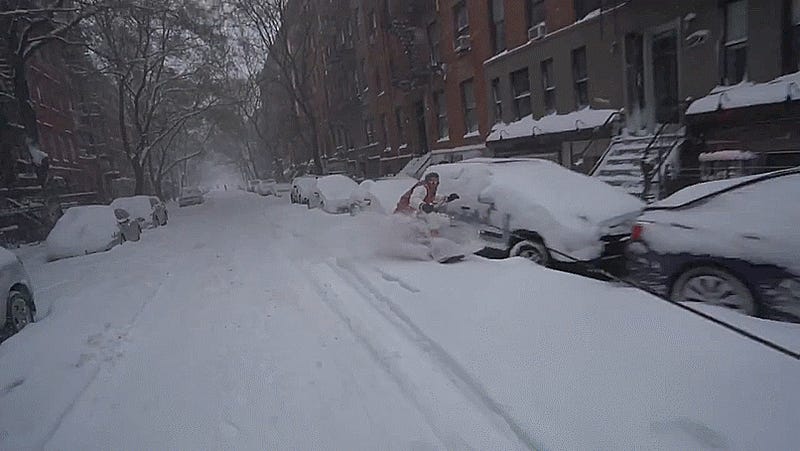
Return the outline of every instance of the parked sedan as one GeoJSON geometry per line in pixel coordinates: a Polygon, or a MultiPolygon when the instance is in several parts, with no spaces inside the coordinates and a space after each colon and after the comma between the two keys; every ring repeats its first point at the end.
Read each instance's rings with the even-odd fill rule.
{"type": "Polygon", "coordinates": [[[183,207],[203,204],[205,200],[203,193],[200,189],[195,188],[185,189],[179,200],[179,207],[183,207]]]}
{"type": "Polygon", "coordinates": [[[448,212],[467,221],[477,222],[483,229],[480,236],[488,243],[483,255],[506,256],[520,256],[545,266],[568,267],[577,262],[591,262],[613,270],[623,267],[623,250],[630,233],[630,223],[641,211],[644,205],[639,199],[597,180],[567,169],[550,161],[538,159],[497,159],[481,158],[457,163],[432,166],[426,171],[440,174],[439,192],[443,194],[456,193],[461,197],[448,205],[448,212]]]}
{"type": "Polygon", "coordinates": [[[270,196],[268,195],[278,196],[278,189],[276,181],[272,179],[267,180],[259,180],[255,188],[256,193],[262,196],[270,196]]]}
{"type": "Polygon", "coordinates": [[[138,241],[141,233],[141,226],[138,221],[132,220],[127,211],[109,206],[103,205],[74,206],[66,210],[50,232],[46,240],[48,260],[54,260],[106,251],[125,241],[138,241]]]}
{"type": "Polygon", "coordinates": [[[346,213],[350,212],[350,199],[353,192],[358,188],[358,184],[347,176],[339,174],[322,176],[316,181],[316,185],[314,190],[309,198],[309,208],[320,208],[326,212],[335,214],[346,213]]]}
{"type": "Polygon", "coordinates": [[[34,301],[33,289],[28,275],[21,261],[12,252],[0,247],[0,341],[18,332],[35,320],[36,307],[34,301]]]}
{"type": "Polygon", "coordinates": [[[681,190],[670,197],[647,208],[633,227],[631,243],[628,248],[629,264],[632,279],[675,301],[696,301],[731,308],[749,315],[800,321],[800,168],[766,174],[700,184],[681,190]]]}
{"type": "Polygon", "coordinates": [[[111,204],[112,208],[120,208],[127,211],[130,215],[133,218],[146,228],[151,227],[163,226],[167,224],[168,216],[166,205],[155,196],[140,196],[126,197],[115,199],[111,204]]]}
{"type": "Polygon", "coordinates": [[[292,203],[308,204],[311,196],[315,189],[318,177],[311,175],[306,175],[304,176],[300,176],[293,179],[292,183],[290,196],[292,203]]]}

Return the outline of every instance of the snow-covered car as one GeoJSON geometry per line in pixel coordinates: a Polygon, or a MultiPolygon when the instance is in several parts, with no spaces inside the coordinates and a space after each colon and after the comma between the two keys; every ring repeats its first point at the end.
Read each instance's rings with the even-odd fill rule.
{"type": "Polygon", "coordinates": [[[190,188],[185,190],[179,198],[179,207],[183,207],[203,204],[205,200],[203,193],[200,189],[194,188],[190,188]]]}
{"type": "Polygon", "coordinates": [[[353,192],[358,188],[358,184],[347,176],[339,174],[320,177],[316,182],[316,187],[309,199],[309,208],[320,208],[326,212],[336,214],[350,212],[350,199],[353,192]]]}
{"type": "Polygon", "coordinates": [[[156,197],[140,195],[140,196],[117,198],[111,203],[111,207],[115,209],[122,209],[128,212],[130,216],[140,223],[144,228],[162,226],[166,225],[168,221],[168,212],[165,204],[156,197]]]}
{"type": "Polygon", "coordinates": [[[20,331],[28,324],[34,322],[36,310],[34,299],[34,292],[28,275],[22,263],[16,255],[0,246],[0,341],[20,331]]]}
{"type": "Polygon", "coordinates": [[[598,180],[570,170],[549,161],[538,159],[505,159],[481,158],[457,163],[430,166],[427,171],[440,174],[439,194],[457,193],[461,198],[447,205],[448,212],[469,222],[477,222],[482,228],[480,234],[487,245],[487,254],[497,256],[521,256],[542,265],[565,266],[570,263],[589,262],[617,271],[624,267],[624,248],[630,234],[630,224],[645,206],[640,200],[598,180]]]}
{"type": "Polygon", "coordinates": [[[290,198],[292,203],[307,204],[309,203],[310,198],[316,187],[318,176],[307,175],[305,176],[301,176],[294,178],[292,182],[290,198]]]}
{"type": "Polygon", "coordinates": [[[401,196],[414,186],[418,180],[409,177],[401,176],[384,178],[373,180],[366,180],[360,183],[358,187],[351,193],[350,204],[350,212],[355,213],[359,211],[372,211],[387,214],[392,214],[401,196]]]}
{"type": "Polygon", "coordinates": [[[66,210],[50,232],[46,240],[47,255],[48,261],[106,251],[125,241],[138,241],[141,233],[141,226],[138,221],[132,220],[127,212],[122,209],[115,209],[110,206],[103,205],[74,206],[66,210]]]}
{"type": "Polygon", "coordinates": [[[260,180],[251,180],[247,182],[247,187],[246,191],[249,192],[255,192],[257,187],[260,182],[260,180]]]}
{"type": "Polygon", "coordinates": [[[256,193],[262,196],[267,196],[269,195],[278,196],[277,184],[275,180],[269,179],[271,180],[259,180],[255,188],[256,193]]]}
{"type": "Polygon", "coordinates": [[[731,308],[746,314],[800,322],[800,168],[766,174],[704,183],[688,187],[648,207],[633,226],[631,243],[628,247],[628,264],[631,278],[658,293],[675,301],[697,301],[731,308]]]}

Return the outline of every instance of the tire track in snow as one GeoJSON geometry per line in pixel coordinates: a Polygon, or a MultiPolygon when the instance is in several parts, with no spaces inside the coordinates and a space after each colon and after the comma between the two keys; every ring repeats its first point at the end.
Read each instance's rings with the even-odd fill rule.
{"type": "Polygon", "coordinates": [[[499,416],[520,442],[530,449],[543,449],[543,446],[530,435],[504,407],[490,396],[486,388],[475,378],[449,353],[437,342],[429,336],[389,297],[385,295],[357,270],[352,261],[337,257],[335,265],[327,263],[340,277],[366,299],[372,307],[380,313],[422,351],[431,357],[444,371],[452,376],[456,385],[467,398],[478,404],[484,411],[499,416]]]}

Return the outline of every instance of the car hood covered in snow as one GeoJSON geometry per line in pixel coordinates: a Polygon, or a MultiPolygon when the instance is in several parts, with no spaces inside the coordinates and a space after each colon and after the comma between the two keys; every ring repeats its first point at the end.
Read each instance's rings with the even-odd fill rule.
{"type": "Polygon", "coordinates": [[[64,214],[58,221],[47,237],[46,242],[48,259],[53,260],[108,250],[118,241],[119,232],[118,224],[112,207],[100,205],[74,207],[67,209],[64,214]]]}
{"type": "Polygon", "coordinates": [[[120,208],[126,210],[133,219],[143,219],[146,224],[152,223],[152,215],[153,209],[151,205],[149,196],[134,196],[115,199],[111,204],[112,209],[116,209],[120,208]]]}
{"type": "Polygon", "coordinates": [[[599,240],[616,221],[639,214],[645,205],[640,200],[600,181],[567,169],[552,162],[538,159],[476,159],[458,163],[430,167],[430,171],[439,172],[442,178],[440,189],[443,193],[454,191],[462,196],[463,202],[453,203],[456,210],[466,203],[475,210],[474,199],[479,200],[478,214],[483,217],[488,216],[491,225],[535,232],[542,236],[549,247],[581,259],[590,259],[598,257],[602,251],[603,245],[599,240]]]}

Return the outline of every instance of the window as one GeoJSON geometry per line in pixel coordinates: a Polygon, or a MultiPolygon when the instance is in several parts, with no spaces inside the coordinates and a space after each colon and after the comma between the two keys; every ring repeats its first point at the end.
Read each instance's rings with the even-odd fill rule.
{"type": "Polygon", "coordinates": [[[406,143],[404,123],[405,122],[403,112],[401,108],[396,108],[395,111],[396,128],[397,128],[399,139],[401,145],[406,143]]]}
{"type": "Polygon", "coordinates": [[[444,91],[440,91],[435,93],[434,94],[434,107],[436,112],[437,120],[438,140],[445,140],[449,139],[449,128],[447,116],[447,109],[444,91]]]}
{"type": "Polygon", "coordinates": [[[381,114],[381,124],[384,144],[386,148],[389,148],[390,146],[389,132],[387,120],[385,114],[381,114]]]}
{"type": "Polygon", "coordinates": [[[496,78],[491,81],[492,96],[494,108],[494,122],[498,123],[502,121],[502,104],[500,88],[500,78],[496,78]]]}
{"type": "Polygon", "coordinates": [[[369,90],[369,85],[365,76],[366,73],[365,68],[365,60],[361,58],[358,74],[359,84],[363,84],[364,85],[360,87],[365,91],[369,90]]]}
{"type": "Polygon", "coordinates": [[[376,69],[375,73],[376,89],[379,95],[384,92],[383,89],[381,77],[379,72],[380,71],[376,69]]]}
{"type": "Polygon", "coordinates": [[[374,42],[376,33],[377,25],[377,16],[374,10],[370,12],[370,16],[367,21],[368,35],[370,42],[374,42]]]}
{"type": "Polygon", "coordinates": [[[800,0],[792,0],[791,9],[791,29],[790,34],[791,44],[790,49],[792,57],[791,68],[788,72],[800,70],[800,0]]]}
{"type": "Polygon", "coordinates": [[[527,23],[528,29],[530,29],[537,25],[546,21],[544,5],[544,0],[526,0],[527,23]]]}
{"type": "Polygon", "coordinates": [[[747,41],[748,37],[747,32],[748,25],[747,16],[747,0],[737,0],[729,2],[725,5],[725,33],[724,56],[725,65],[724,69],[723,84],[728,85],[736,84],[740,82],[744,79],[746,71],[747,49],[747,41]]]}
{"type": "Polygon", "coordinates": [[[367,144],[372,144],[376,142],[374,128],[374,124],[372,120],[365,120],[364,124],[365,136],[367,144]]]}
{"type": "Polygon", "coordinates": [[[553,75],[553,59],[551,58],[541,62],[542,85],[544,108],[546,114],[550,114],[556,112],[555,99],[556,90],[553,75]]]}
{"type": "Polygon", "coordinates": [[[473,80],[467,80],[461,84],[462,103],[463,107],[465,122],[465,134],[470,134],[478,131],[478,123],[476,111],[477,110],[474,91],[473,80]]]}
{"type": "Polygon", "coordinates": [[[492,47],[495,54],[499,53],[506,49],[504,10],[503,0],[491,0],[491,6],[490,10],[491,18],[491,30],[492,47]]]}
{"type": "Polygon", "coordinates": [[[434,66],[438,66],[441,60],[440,51],[441,31],[438,22],[434,22],[428,26],[427,30],[428,40],[430,47],[431,64],[434,66]]]}
{"type": "Polygon", "coordinates": [[[527,68],[511,73],[511,77],[512,91],[514,99],[514,111],[515,119],[520,119],[531,114],[531,95],[529,73],[528,69],[527,68]]]}
{"type": "Polygon", "coordinates": [[[470,33],[469,30],[469,22],[466,1],[460,1],[455,5],[453,10],[454,22],[454,34],[456,41],[454,47],[459,48],[459,38],[468,38],[470,33]]]}
{"type": "Polygon", "coordinates": [[[579,109],[589,105],[588,82],[589,81],[588,76],[586,54],[586,47],[581,47],[572,51],[572,64],[575,99],[576,107],[579,109]]]}

